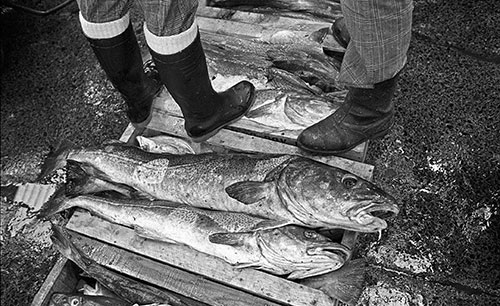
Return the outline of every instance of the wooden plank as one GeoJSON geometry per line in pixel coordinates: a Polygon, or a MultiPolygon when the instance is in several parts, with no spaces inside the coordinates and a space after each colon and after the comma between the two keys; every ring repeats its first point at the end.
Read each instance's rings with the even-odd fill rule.
{"type": "Polygon", "coordinates": [[[186,246],[170,244],[138,237],[132,229],[111,223],[96,217],[92,217],[87,213],[76,211],[66,227],[71,230],[96,239],[128,250],[135,253],[199,274],[222,283],[254,294],[271,300],[289,305],[308,306],[336,305],[337,301],[322,292],[270,274],[249,268],[245,269],[237,269],[222,260],[193,250],[186,246]]]}
{"type": "Polygon", "coordinates": [[[126,143],[130,138],[133,134],[135,129],[133,125],[130,122],[122,134],[119,140],[126,143]]]}
{"type": "Polygon", "coordinates": [[[32,301],[31,306],[45,306],[49,304],[51,297],[53,293],[69,293],[74,291],[78,281],[75,270],[77,266],[64,257],[60,257],[49,273],[44,282],[32,301]]]}
{"type": "Polygon", "coordinates": [[[269,301],[241,291],[220,284],[209,280],[201,276],[190,273],[160,262],[141,256],[117,247],[92,239],[77,233],[72,235],[72,241],[78,248],[82,249],[85,254],[98,263],[104,266],[151,284],[173,291],[177,293],[205,303],[214,306],[230,306],[228,305],[241,306],[253,305],[260,306],[277,306],[279,305],[269,301]]]}
{"type": "MultiPolygon", "coordinates": [[[[261,152],[283,154],[292,154],[304,156],[323,163],[343,169],[371,181],[373,174],[373,165],[362,163],[354,160],[336,156],[322,156],[309,154],[295,146],[279,142],[226,129],[222,129],[215,135],[206,141],[209,144],[223,147],[238,151],[253,152],[261,152]]],[[[184,128],[184,122],[183,118],[171,116],[165,111],[155,108],[154,109],[153,119],[148,126],[148,128],[168,134],[184,138],[189,139],[184,128]]]]}

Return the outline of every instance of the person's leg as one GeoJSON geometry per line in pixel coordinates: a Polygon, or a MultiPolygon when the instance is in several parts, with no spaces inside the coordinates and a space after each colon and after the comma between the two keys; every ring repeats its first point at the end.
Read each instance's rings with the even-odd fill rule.
{"type": "Polygon", "coordinates": [[[348,151],[364,141],[385,135],[390,129],[394,120],[394,108],[392,99],[398,79],[399,73],[406,63],[406,53],[410,43],[412,13],[413,7],[412,0],[343,0],[341,2],[345,25],[349,35],[343,37],[349,37],[347,48],[342,63],[339,81],[349,89],[345,102],[335,113],[316,124],[304,130],[297,139],[298,146],[307,151],[332,154],[348,151]]]}
{"type": "Polygon", "coordinates": [[[215,92],[209,78],[205,56],[195,18],[196,9],[198,4],[198,0],[183,1],[173,0],[169,1],[153,0],[146,0],[141,3],[145,12],[146,21],[144,30],[146,39],[153,59],[159,72],[161,79],[176,102],[180,107],[184,117],[187,134],[196,142],[204,141],[214,135],[223,127],[241,118],[250,108],[254,100],[254,86],[245,80],[235,85],[226,91],[219,93],[215,92]]]}
{"type": "Polygon", "coordinates": [[[150,122],[152,101],[159,92],[162,86],[153,70],[149,76],[144,72],[142,58],[137,40],[129,18],[130,1],[77,0],[80,8],[80,20],[83,32],[90,44],[101,66],[114,87],[119,91],[126,102],[128,118],[136,128],[143,128],[150,122]]]}

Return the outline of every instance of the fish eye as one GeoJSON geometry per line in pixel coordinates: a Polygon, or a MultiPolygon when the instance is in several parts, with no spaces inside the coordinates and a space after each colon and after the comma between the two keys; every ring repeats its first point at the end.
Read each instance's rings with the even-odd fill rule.
{"type": "Polygon", "coordinates": [[[313,231],[308,230],[304,231],[304,237],[308,239],[316,239],[318,238],[318,234],[314,231],[313,231]]]}
{"type": "Polygon", "coordinates": [[[73,306],[77,306],[81,303],[80,302],[78,298],[73,298],[72,300],[71,298],[70,305],[73,306]]]}
{"type": "Polygon", "coordinates": [[[344,185],[345,187],[350,188],[354,187],[356,184],[358,180],[355,176],[347,174],[343,176],[341,181],[344,185]]]}

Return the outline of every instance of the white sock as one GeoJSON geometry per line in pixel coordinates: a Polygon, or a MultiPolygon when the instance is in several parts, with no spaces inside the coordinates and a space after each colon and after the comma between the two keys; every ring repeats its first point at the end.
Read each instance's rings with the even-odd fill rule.
{"type": "Polygon", "coordinates": [[[195,20],[189,29],[181,33],[175,35],[167,36],[157,36],[150,32],[147,28],[146,24],[144,24],[144,32],[147,43],[150,48],[155,52],[159,54],[168,55],[174,54],[179,52],[187,48],[195,39],[198,33],[198,28],[196,20],[195,20]]]}
{"type": "Polygon", "coordinates": [[[80,11],[79,17],[81,25],[83,32],[88,38],[95,39],[103,39],[112,38],[117,36],[121,34],[129,27],[130,21],[129,13],[127,11],[126,15],[119,19],[110,22],[100,23],[93,23],[85,20],[80,11]]]}

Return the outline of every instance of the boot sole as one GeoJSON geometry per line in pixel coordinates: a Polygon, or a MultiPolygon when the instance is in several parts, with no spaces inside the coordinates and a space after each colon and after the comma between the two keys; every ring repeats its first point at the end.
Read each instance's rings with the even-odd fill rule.
{"type": "Polygon", "coordinates": [[[386,130],[378,133],[364,140],[358,142],[354,144],[353,145],[341,150],[318,150],[309,148],[303,145],[298,141],[297,140],[297,145],[299,148],[311,153],[326,155],[330,154],[332,155],[339,154],[347,152],[351,150],[360,144],[366,141],[370,140],[374,140],[382,138],[389,133],[390,129],[390,128],[386,130]]]}
{"type": "Polygon", "coordinates": [[[248,107],[245,112],[244,112],[239,116],[224,124],[210,132],[202,136],[198,137],[192,137],[190,136],[192,141],[196,143],[199,143],[207,140],[212,137],[216,134],[223,128],[237,121],[247,114],[248,112],[254,104],[255,100],[255,89],[250,96],[250,101],[251,101],[248,107]]]}

